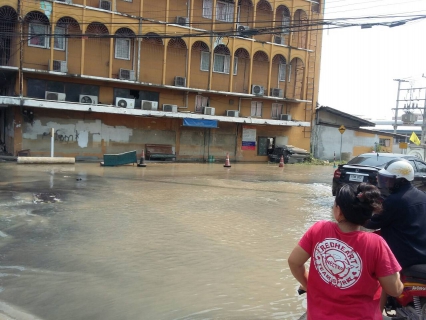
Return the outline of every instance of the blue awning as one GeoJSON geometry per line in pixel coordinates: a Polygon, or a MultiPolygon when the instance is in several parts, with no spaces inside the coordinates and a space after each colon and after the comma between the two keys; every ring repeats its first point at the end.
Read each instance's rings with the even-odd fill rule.
{"type": "Polygon", "coordinates": [[[217,123],[219,121],[215,120],[197,119],[187,118],[183,118],[183,126],[197,127],[210,128],[218,128],[217,123]]]}

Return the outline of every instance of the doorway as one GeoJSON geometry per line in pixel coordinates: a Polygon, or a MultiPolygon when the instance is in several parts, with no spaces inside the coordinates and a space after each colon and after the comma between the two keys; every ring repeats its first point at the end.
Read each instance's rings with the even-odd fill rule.
{"type": "Polygon", "coordinates": [[[258,140],[258,151],[257,155],[262,156],[267,156],[272,153],[275,147],[275,142],[276,138],[274,137],[259,137],[258,140]]]}

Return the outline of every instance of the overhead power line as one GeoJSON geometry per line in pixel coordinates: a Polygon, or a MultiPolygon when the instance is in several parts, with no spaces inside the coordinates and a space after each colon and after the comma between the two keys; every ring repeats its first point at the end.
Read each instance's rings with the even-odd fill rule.
{"type": "MultiPolygon", "coordinates": [[[[411,22],[426,19],[426,15],[422,15],[400,20],[388,21],[379,21],[367,23],[353,22],[345,22],[337,20],[324,20],[312,21],[309,23],[299,25],[295,25],[268,27],[262,27],[250,29],[243,31],[238,31],[233,28],[233,29],[221,31],[213,30],[196,31],[186,32],[178,33],[174,32],[173,34],[159,33],[149,35],[145,34],[132,35],[114,34],[71,33],[61,34],[56,34],[48,32],[35,35],[29,32],[23,33],[23,36],[27,38],[33,36],[40,37],[44,36],[46,37],[63,38],[78,38],[82,37],[95,38],[179,38],[202,37],[207,37],[216,36],[223,37],[246,36],[252,36],[264,34],[275,34],[289,32],[293,33],[314,31],[324,29],[324,30],[340,28],[355,27],[368,27],[379,26],[396,27],[411,22]]],[[[2,31],[0,35],[11,37],[19,37],[20,35],[14,32],[6,32],[2,31]]]]}

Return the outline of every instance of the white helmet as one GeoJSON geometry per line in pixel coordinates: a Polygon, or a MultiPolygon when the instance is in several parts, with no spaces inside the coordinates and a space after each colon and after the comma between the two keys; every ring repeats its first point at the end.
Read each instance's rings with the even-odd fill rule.
{"type": "Polygon", "coordinates": [[[403,159],[395,159],[387,163],[385,167],[378,172],[378,187],[385,193],[392,192],[399,188],[400,183],[397,182],[404,180],[409,181],[409,182],[414,180],[414,170],[411,164],[407,160],[403,159]]]}

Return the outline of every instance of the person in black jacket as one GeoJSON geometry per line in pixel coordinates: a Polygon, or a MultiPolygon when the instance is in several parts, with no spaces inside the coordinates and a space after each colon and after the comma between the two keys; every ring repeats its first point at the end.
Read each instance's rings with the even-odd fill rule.
{"type": "Polygon", "coordinates": [[[387,243],[403,269],[410,266],[418,264],[426,264],[426,194],[410,184],[414,179],[414,172],[413,168],[409,162],[403,159],[395,159],[390,162],[382,169],[378,172],[378,186],[382,193],[386,197],[383,203],[383,212],[379,214],[374,214],[371,219],[366,223],[365,227],[369,229],[380,229],[380,233],[387,243]]]}

